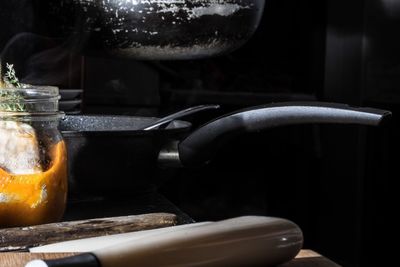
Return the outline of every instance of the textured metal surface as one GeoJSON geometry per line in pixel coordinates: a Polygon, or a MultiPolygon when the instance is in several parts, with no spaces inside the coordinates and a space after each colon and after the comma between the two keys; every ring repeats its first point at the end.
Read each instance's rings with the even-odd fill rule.
{"type": "MultiPolygon", "coordinates": [[[[64,133],[87,133],[116,132],[131,132],[140,131],[147,126],[153,123],[158,121],[158,118],[143,117],[123,116],[90,115],[79,115],[75,116],[71,115],[65,117],[65,119],[61,121],[59,129],[64,133]]],[[[176,130],[183,129],[190,127],[190,123],[182,121],[174,121],[165,128],[168,130],[176,130]]]]}
{"type": "Polygon", "coordinates": [[[47,6],[55,24],[61,24],[64,32],[89,32],[95,35],[97,40],[101,42],[107,50],[113,54],[131,58],[146,59],[189,59],[205,57],[227,53],[239,47],[249,39],[257,28],[263,12],[265,0],[134,0],[130,1],[124,0],[48,0],[47,6]]]}

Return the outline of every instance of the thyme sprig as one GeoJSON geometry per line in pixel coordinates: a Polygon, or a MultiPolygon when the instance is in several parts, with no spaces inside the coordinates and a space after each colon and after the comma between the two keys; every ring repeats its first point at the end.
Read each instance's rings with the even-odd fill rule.
{"type": "Polygon", "coordinates": [[[6,63],[6,66],[7,70],[4,76],[4,79],[5,83],[11,85],[12,87],[21,88],[21,85],[18,78],[17,78],[15,69],[13,64],[6,63]]]}
{"type": "Polygon", "coordinates": [[[6,63],[6,73],[0,77],[1,80],[0,85],[0,111],[15,112],[26,112],[26,107],[24,103],[24,98],[20,91],[15,90],[15,91],[8,89],[17,88],[22,88],[21,84],[18,79],[13,64],[6,63]],[[4,86],[7,90],[1,90],[4,86]]]}

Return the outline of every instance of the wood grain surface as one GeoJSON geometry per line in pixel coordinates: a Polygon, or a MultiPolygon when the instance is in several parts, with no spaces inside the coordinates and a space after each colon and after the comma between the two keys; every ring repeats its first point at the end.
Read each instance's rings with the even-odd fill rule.
{"type": "MultiPolygon", "coordinates": [[[[176,225],[177,219],[174,214],[164,213],[153,213],[149,214],[94,219],[56,223],[27,227],[9,228],[0,230],[0,252],[5,252],[21,250],[25,250],[29,247],[38,246],[63,241],[122,233],[153,229],[176,225]]],[[[1,267],[7,265],[0,265],[1,267]]]]}
{"type": "MultiPolygon", "coordinates": [[[[71,253],[60,253],[54,254],[44,253],[0,253],[0,267],[24,267],[26,263],[32,260],[37,259],[52,259],[65,257],[75,255],[71,253]]],[[[318,254],[312,251],[308,250],[302,250],[298,256],[292,261],[288,263],[278,266],[281,267],[340,267],[340,266],[318,254]]]]}
{"type": "Polygon", "coordinates": [[[287,263],[278,266],[281,267],[339,267],[341,266],[337,264],[330,260],[315,252],[311,250],[302,250],[297,257],[293,260],[287,263]]]}

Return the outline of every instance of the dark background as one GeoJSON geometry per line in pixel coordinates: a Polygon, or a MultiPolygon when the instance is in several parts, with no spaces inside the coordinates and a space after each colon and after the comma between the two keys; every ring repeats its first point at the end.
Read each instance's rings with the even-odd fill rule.
{"type": "Polygon", "coordinates": [[[393,110],[393,122],[378,129],[363,127],[332,125],[328,126],[310,125],[280,128],[257,134],[246,135],[236,138],[233,144],[223,147],[211,164],[199,170],[182,170],[159,189],[164,195],[196,220],[214,220],[248,214],[255,214],[284,217],[294,221],[303,229],[305,236],[305,247],[316,250],[344,266],[381,266],[392,261],[396,247],[387,244],[396,240],[397,187],[399,135],[397,111],[400,105],[400,5],[393,0],[318,1],[268,0],[262,22],[254,37],[240,49],[226,56],[211,59],[188,61],[145,62],[77,53],[80,43],[64,43],[45,36],[42,31],[44,18],[36,18],[29,0],[19,0],[0,3],[0,17],[3,24],[0,41],[3,59],[14,63],[23,80],[30,83],[43,82],[65,88],[84,88],[84,113],[97,113],[151,115],[162,115],[187,106],[206,103],[221,104],[221,110],[204,114],[191,119],[195,126],[226,112],[250,106],[279,101],[311,100],[332,101],[393,110]]]}

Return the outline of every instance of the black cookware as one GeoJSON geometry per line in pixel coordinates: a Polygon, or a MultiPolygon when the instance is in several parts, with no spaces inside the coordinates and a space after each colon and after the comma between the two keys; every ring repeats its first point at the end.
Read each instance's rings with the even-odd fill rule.
{"type": "Polygon", "coordinates": [[[118,116],[68,116],[61,123],[60,127],[68,146],[70,178],[73,185],[80,189],[102,194],[127,193],[148,188],[153,184],[157,184],[156,175],[160,168],[189,167],[199,167],[211,160],[220,147],[233,139],[237,135],[248,132],[256,132],[280,126],[309,123],[328,123],[355,124],[377,126],[381,124],[391,113],[387,111],[367,108],[357,108],[339,104],[311,102],[312,103],[283,103],[260,106],[238,111],[218,118],[190,132],[190,123],[182,121],[174,121],[165,128],[146,131],[141,129],[157,119],[153,118],[118,116]]]}
{"type": "Polygon", "coordinates": [[[188,59],[199,58],[227,53],[241,46],[252,36],[259,24],[264,8],[265,0],[139,0],[132,1],[116,0],[94,1],[90,0],[33,0],[36,13],[40,17],[46,17],[46,28],[56,37],[67,37],[75,34],[74,39],[83,40],[87,34],[91,34],[92,44],[99,44],[108,51],[115,55],[119,55],[124,57],[156,60],[165,59],[188,59]]]}

